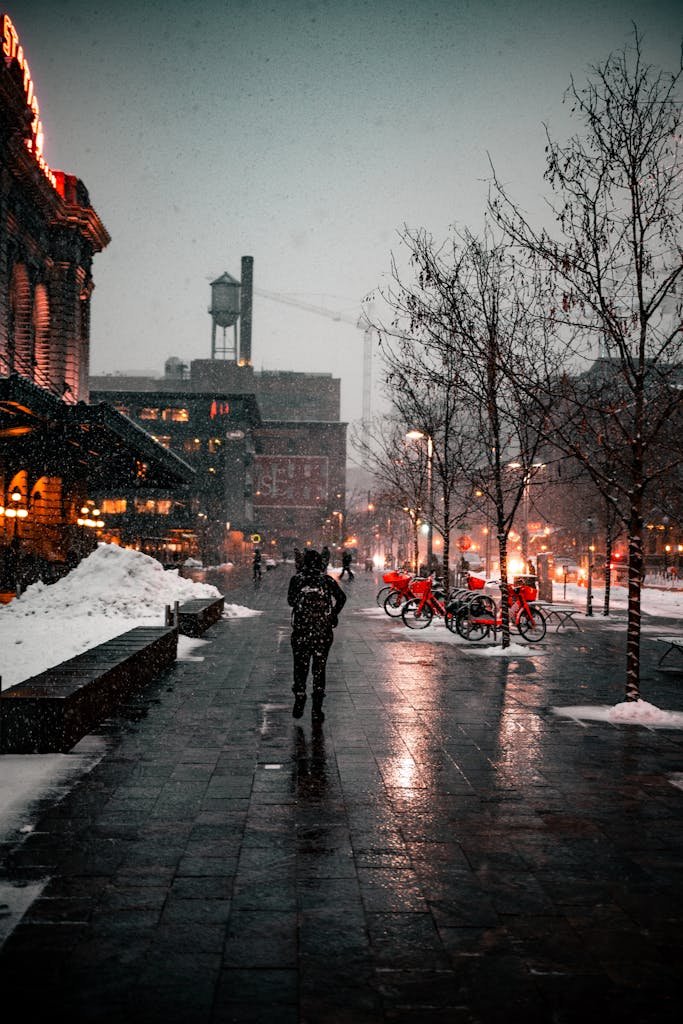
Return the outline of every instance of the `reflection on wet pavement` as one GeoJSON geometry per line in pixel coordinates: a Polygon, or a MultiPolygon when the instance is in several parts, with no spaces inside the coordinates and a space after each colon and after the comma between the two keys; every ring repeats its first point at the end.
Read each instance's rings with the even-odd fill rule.
{"type": "MultiPolygon", "coordinates": [[[[508,658],[475,656],[466,643],[433,642],[426,629],[417,642],[387,618],[362,612],[373,604],[374,579],[357,575],[330,654],[324,724],[312,725],[309,700],[302,720],[292,720],[287,567],[277,567],[256,591],[237,573],[222,581],[228,600],[265,612],[257,618],[224,620],[211,629],[201,662],[179,662],[143,699],[106,725],[110,753],[59,805],[46,807],[35,832],[3,852],[4,873],[13,883],[46,880],[44,888],[0,950],[0,981],[31,994],[32,1009],[45,1012],[54,1005],[84,1021],[245,1021],[350,1024],[370,1022],[487,1022],[515,1019],[566,1022],[595,1018],[639,1022],[678,1020],[683,896],[679,864],[683,814],[680,788],[671,784],[683,767],[683,734],[572,720],[555,714],[554,706],[621,701],[622,636],[594,621],[580,634],[550,635],[537,652],[508,658]]],[[[655,641],[644,640],[644,692],[658,706],[683,711],[683,693],[671,676],[656,671],[655,641]]]]}

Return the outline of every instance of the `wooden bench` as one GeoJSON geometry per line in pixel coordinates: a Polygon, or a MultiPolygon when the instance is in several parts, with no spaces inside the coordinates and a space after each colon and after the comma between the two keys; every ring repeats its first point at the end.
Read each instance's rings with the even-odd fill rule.
{"type": "Polygon", "coordinates": [[[204,599],[192,599],[183,603],[176,602],[172,611],[167,605],[165,620],[167,625],[175,625],[181,635],[192,637],[199,637],[212,625],[221,619],[224,608],[224,597],[204,599]]]}
{"type": "Polygon", "coordinates": [[[571,624],[575,626],[581,632],[582,628],[579,623],[574,617],[579,612],[574,605],[566,604],[555,604],[539,602],[533,602],[534,606],[538,608],[543,614],[549,626],[552,620],[556,620],[556,632],[566,625],[571,624]]]}
{"type": "Polygon", "coordinates": [[[139,690],[177,660],[178,631],[173,626],[149,627],[137,627],[0,692],[0,754],[66,753],[85,735],[106,718],[133,692],[139,690]]]}
{"type": "Polygon", "coordinates": [[[664,636],[656,637],[655,640],[669,645],[659,660],[658,665],[661,665],[665,658],[674,650],[683,650],[683,635],[675,635],[671,636],[664,636]]]}

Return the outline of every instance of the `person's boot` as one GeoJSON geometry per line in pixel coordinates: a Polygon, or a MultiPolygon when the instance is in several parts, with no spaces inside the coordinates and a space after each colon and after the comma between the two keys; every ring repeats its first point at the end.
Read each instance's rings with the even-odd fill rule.
{"type": "Polygon", "coordinates": [[[300,719],[303,714],[306,701],[306,692],[302,693],[295,693],[295,698],[292,715],[295,719],[300,719]]]}
{"type": "Polygon", "coordinates": [[[323,722],[325,717],[322,707],[324,697],[324,693],[318,692],[313,692],[312,713],[312,722],[323,722]]]}

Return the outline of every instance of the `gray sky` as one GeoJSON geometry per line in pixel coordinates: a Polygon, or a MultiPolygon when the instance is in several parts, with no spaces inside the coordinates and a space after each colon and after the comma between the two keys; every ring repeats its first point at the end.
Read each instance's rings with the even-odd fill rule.
{"type": "MultiPolygon", "coordinates": [[[[307,0],[105,3],[82,0],[19,0],[3,5],[19,32],[40,102],[48,164],[82,178],[113,241],[94,264],[91,369],[94,373],[136,370],[161,373],[165,357],[204,358],[210,355],[209,281],[226,271],[239,278],[241,256],[254,256],[255,287],[354,316],[364,295],[385,280],[401,226],[424,227],[441,239],[453,223],[478,229],[486,200],[487,152],[511,190],[531,209],[541,209],[544,121],[563,139],[571,126],[561,100],[571,74],[583,80],[587,66],[627,43],[633,20],[644,35],[645,59],[673,71],[677,63],[683,19],[675,0],[546,0],[394,0],[307,0]]],[[[361,414],[362,332],[353,326],[256,296],[252,348],[255,368],[326,371],[342,377],[342,416],[353,420],[361,414]]]]}

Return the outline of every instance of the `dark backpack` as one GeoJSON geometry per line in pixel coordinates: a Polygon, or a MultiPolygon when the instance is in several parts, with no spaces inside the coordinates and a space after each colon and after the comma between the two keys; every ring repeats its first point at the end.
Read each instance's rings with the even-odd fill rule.
{"type": "Polygon", "coordinates": [[[325,576],[307,577],[301,581],[298,595],[292,611],[292,623],[295,631],[305,637],[318,638],[326,635],[330,630],[333,611],[331,597],[329,589],[325,582],[325,576]]]}

